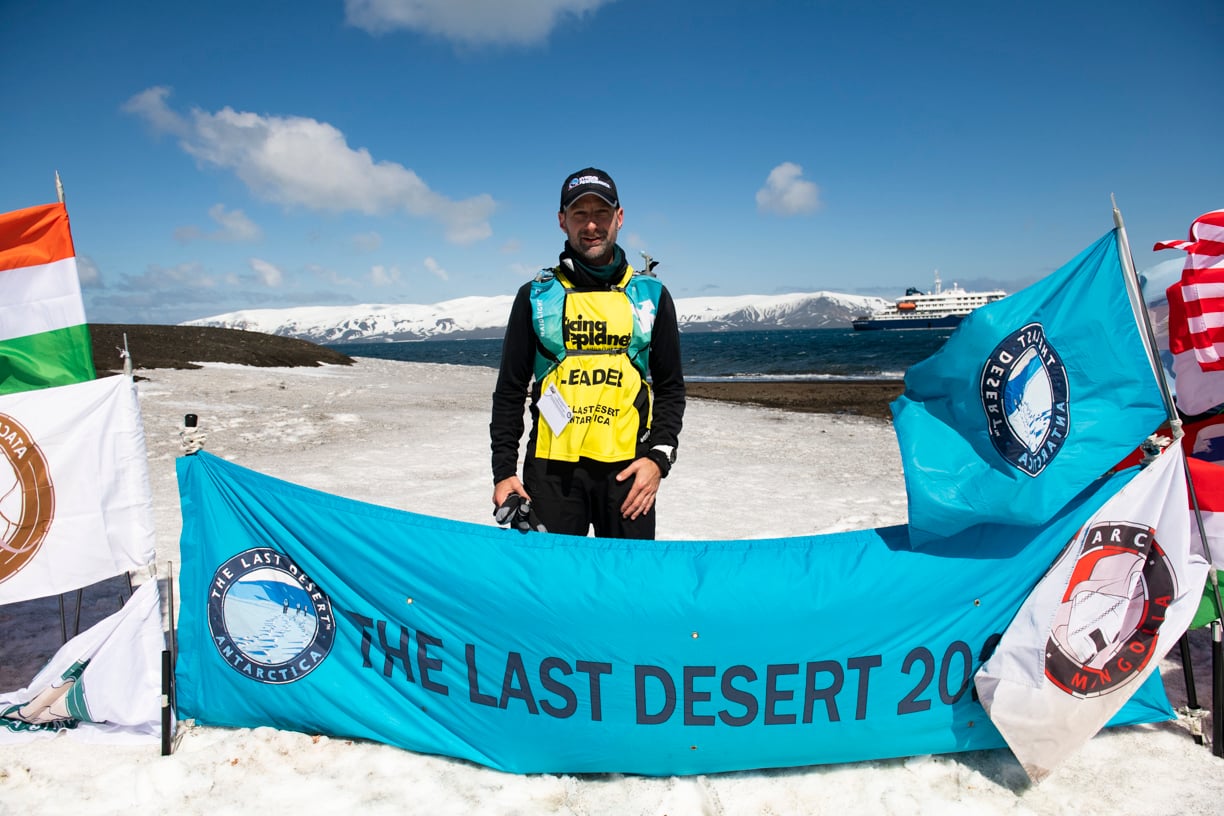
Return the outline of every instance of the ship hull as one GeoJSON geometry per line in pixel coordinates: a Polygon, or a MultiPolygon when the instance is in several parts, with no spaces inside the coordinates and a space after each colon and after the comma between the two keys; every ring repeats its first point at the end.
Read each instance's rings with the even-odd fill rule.
{"type": "Polygon", "coordinates": [[[913,317],[875,317],[857,318],[852,323],[852,328],[857,331],[953,329],[962,321],[963,315],[948,315],[913,317]]]}

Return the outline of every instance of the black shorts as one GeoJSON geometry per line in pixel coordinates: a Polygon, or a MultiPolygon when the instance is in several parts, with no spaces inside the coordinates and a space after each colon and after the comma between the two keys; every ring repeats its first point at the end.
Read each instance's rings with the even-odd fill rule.
{"type": "Polygon", "coordinates": [[[633,520],[623,517],[620,509],[632,485],[632,479],[619,483],[615,476],[631,463],[603,463],[585,459],[577,463],[559,462],[529,457],[524,462],[524,486],[532,499],[532,507],[539,520],[549,532],[586,536],[592,527],[597,538],[655,539],[655,508],[633,520]]]}

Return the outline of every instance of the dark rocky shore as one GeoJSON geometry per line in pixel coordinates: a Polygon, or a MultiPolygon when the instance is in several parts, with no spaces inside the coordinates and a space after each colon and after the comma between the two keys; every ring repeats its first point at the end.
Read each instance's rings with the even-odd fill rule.
{"type": "Polygon", "coordinates": [[[901,394],[904,389],[902,381],[868,381],[738,382],[690,382],[685,385],[689,397],[756,405],[787,410],[818,413],[859,415],[891,421],[889,403],[901,394]]]}
{"type": "Polygon", "coordinates": [[[352,365],[353,359],[339,352],[302,340],[254,332],[220,328],[132,324],[89,324],[95,368],[99,374],[122,371],[123,363],[119,350],[126,347],[131,354],[135,369],[197,369],[202,362],[229,363],[263,367],[316,367],[323,364],[352,365]]]}

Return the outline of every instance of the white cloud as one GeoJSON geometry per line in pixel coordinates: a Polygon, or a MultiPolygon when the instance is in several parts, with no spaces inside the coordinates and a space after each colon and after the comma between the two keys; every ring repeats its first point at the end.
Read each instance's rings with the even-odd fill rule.
{"type": "Polygon", "coordinates": [[[424,264],[428,272],[443,281],[449,280],[449,273],[432,257],[428,257],[424,260],[424,264]]]}
{"type": "Polygon", "coordinates": [[[345,0],[346,22],[373,34],[382,34],[401,29],[408,29],[467,45],[504,44],[523,46],[542,43],[562,20],[568,17],[578,18],[591,13],[612,0],[449,0],[345,0]]]}
{"type": "Polygon", "coordinates": [[[400,278],[400,273],[397,267],[393,266],[388,268],[382,265],[375,265],[371,268],[370,275],[370,281],[373,286],[386,286],[394,284],[398,282],[400,278]]]}
{"type": "Polygon", "coordinates": [[[98,287],[103,285],[100,270],[96,263],[90,258],[86,256],[76,255],[76,262],[79,282],[82,287],[98,287]]]}
{"type": "Polygon", "coordinates": [[[262,233],[259,227],[246,216],[242,210],[233,210],[227,211],[223,205],[217,204],[209,209],[209,216],[220,225],[220,230],[214,233],[214,240],[241,241],[254,241],[259,239],[262,233]]]}
{"type": "Polygon", "coordinates": [[[191,135],[188,122],[167,107],[165,101],[170,93],[170,88],[156,85],[130,98],[120,109],[144,118],[157,133],[166,133],[181,138],[187,138],[191,135]]]}
{"type": "Polygon", "coordinates": [[[279,287],[283,281],[283,273],[278,267],[271,263],[258,258],[250,258],[249,265],[263,284],[269,287],[279,287]]]}
{"type": "Polygon", "coordinates": [[[800,165],[790,162],[785,162],[772,169],[763,188],[756,193],[756,200],[759,211],[788,216],[813,212],[820,207],[819,190],[816,184],[802,178],[803,169],[800,165]]]}
{"type": "Polygon", "coordinates": [[[116,288],[126,291],[138,291],[148,294],[186,287],[195,290],[216,288],[217,280],[198,262],[187,262],[172,266],[148,265],[143,273],[136,275],[124,274],[116,288]]]}
{"type": "Polygon", "coordinates": [[[333,212],[358,212],[376,216],[398,211],[441,222],[450,241],[465,245],[488,237],[492,233],[488,220],[497,205],[488,193],[456,201],[433,191],[411,170],[395,162],[375,160],[366,149],[351,149],[341,131],[326,123],[303,117],[267,116],[225,108],[213,114],[195,108],[185,117],[166,106],[169,89],[155,86],[131,98],[122,108],[141,117],[157,130],[176,135],[183,150],[204,163],[232,171],[257,197],[286,206],[333,212]]]}
{"type": "Polygon", "coordinates": [[[176,229],[174,235],[176,239],[184,243],[199,239],[222,242],[251,242],[259,240],[262,236],[262,230],[244,214],[243,210],[227,210],[221,203],[209,208],[208,214],[220,228],[211,232],[206,232],[193,225],[176,229]]]}

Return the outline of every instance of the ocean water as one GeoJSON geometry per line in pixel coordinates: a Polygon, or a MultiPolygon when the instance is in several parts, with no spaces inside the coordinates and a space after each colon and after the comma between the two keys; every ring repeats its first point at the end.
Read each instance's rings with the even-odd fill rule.
{"type": "MultiPolygon", "coordinates": [[[[755,380],[825,380],[902,379],[907,368],[937,351],[952,331],[887,331],[857,332],[850,329],[812,329],[802,330],[745,331],[681,333],[685,377],[693,381],[728,379],[755,380]]],[[[415,342],[342,344],[331,347],[348,355],[410,361],[498,367],[500,359],[501,340],[432,340],[415,342]]]]}

